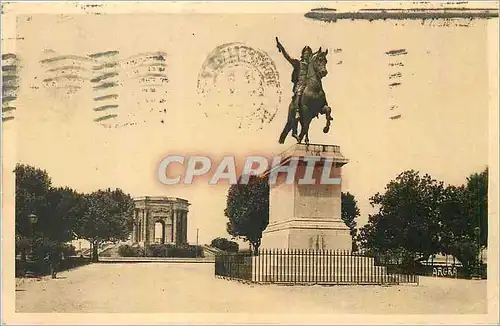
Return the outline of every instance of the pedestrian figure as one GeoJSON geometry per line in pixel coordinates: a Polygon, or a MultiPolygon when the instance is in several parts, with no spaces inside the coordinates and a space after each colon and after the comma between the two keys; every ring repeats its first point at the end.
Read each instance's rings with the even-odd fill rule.
{"type": "Polygon", "coordinates": [[[60,250],[56,248],[55,248],[48,253],[45,258],[49,265],[50,272],[52,279],[56,279],[57,273],[59,269],[62,258],[62,254],[60,250]]]}

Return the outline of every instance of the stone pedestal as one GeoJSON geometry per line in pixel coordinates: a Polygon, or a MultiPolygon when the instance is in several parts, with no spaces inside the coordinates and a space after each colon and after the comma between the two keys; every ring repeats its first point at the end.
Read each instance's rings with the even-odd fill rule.
{"type": "Polygon", "coordinates": [[[270,178],[277,175],[275,183],[270,185],[270,209],[269,224],[263,233],[261,248],[266,249],[276,248],[281,249],[336,250],[351,250],[352,242],[349,229],[341,219],[341,168],[349,161],[341,154],[339,146],[334,145],[296,144],[280,155],[281,159],[280,165],[269,170],[265,174],[270,178]],[[291,169],[294,165],[297,161],[296,177],[287,181],[287,174],[283,172],[276,174],[277,168],[286,167],[291,169]],[[314,168],[312,178],[315,182],[304,183],[308,165],[314,168]],[[324,175],[326,169],[328,177],[339,181],[329,180],[328,184],[324,184],[324,175]]]}

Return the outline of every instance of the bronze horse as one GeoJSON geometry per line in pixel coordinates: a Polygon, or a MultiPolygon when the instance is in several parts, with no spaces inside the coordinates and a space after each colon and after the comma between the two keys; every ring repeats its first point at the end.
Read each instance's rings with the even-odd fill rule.
{"type": "MultiPolygon", "coordinates": [[[[308,69],[306,87],[300,100],[300,109],[299,107],[301,131],[297,139],[300,144],[305,135],[305,143],[309,144],[309,138],[308,134],[311,121],[320,114],[326,115],[326,125],[323,129],[323,133],[328,133],[332,119],[331,115],[331,110],[326,100],[326,95],[323,89],[321,79],[325,77],[328,73],[326,67],[328,50],[322,52],[321,47],[317,52],[312,55],[308,69]]],[[[290,102],[287,122],[279,138],[279,143],[283,144],[286,138],[293,126],[295,118],[294,109],[294,99],[290,102]]]]}

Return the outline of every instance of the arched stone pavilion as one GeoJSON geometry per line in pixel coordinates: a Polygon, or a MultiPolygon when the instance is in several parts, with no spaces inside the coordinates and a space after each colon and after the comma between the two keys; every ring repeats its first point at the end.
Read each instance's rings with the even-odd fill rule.
{"type": "Polygon", "coordinates": [[[133,243],[137,243],[142,245],[155,243],[164,244],[176,244],[178,245],[187,243],[187,218],[188,208],[190,205],[188,201],[184,199],[173,197],[147,196],[143,197],[134,198],[135,205],[132,236],[131,239],[133,243]]]}

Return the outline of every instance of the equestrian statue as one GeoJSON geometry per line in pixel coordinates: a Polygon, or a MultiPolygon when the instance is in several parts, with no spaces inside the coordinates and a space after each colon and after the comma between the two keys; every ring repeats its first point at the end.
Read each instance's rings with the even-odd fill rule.
{"type": "Polygon", "coordinates": [[[303,48],[300,60],[291,58],[276,36],[277,47],[279,51],[293,67],[292,77],[293,89],[293,96],[289,106],[288,116],[286,124],[279,138],[279,143],[283,144],[290,131],[292,131],[292,135],[300,144],[304,138],[306,144],[310,143],[308,134],[309,126],[313,118],[319,118],[319,114],[326,115],[326,125],[323,129],[323,133],[328,133],[332,119],[331,114],[331,109],[328,105],[321,81],[328,73],[326,67],[328,50],[322,52],[321,46],[317,52],[313,53],[311,48],[308,45],[303,48]],[[299,122],[301,126],[300,135],[296,135],[299,122]]]}

